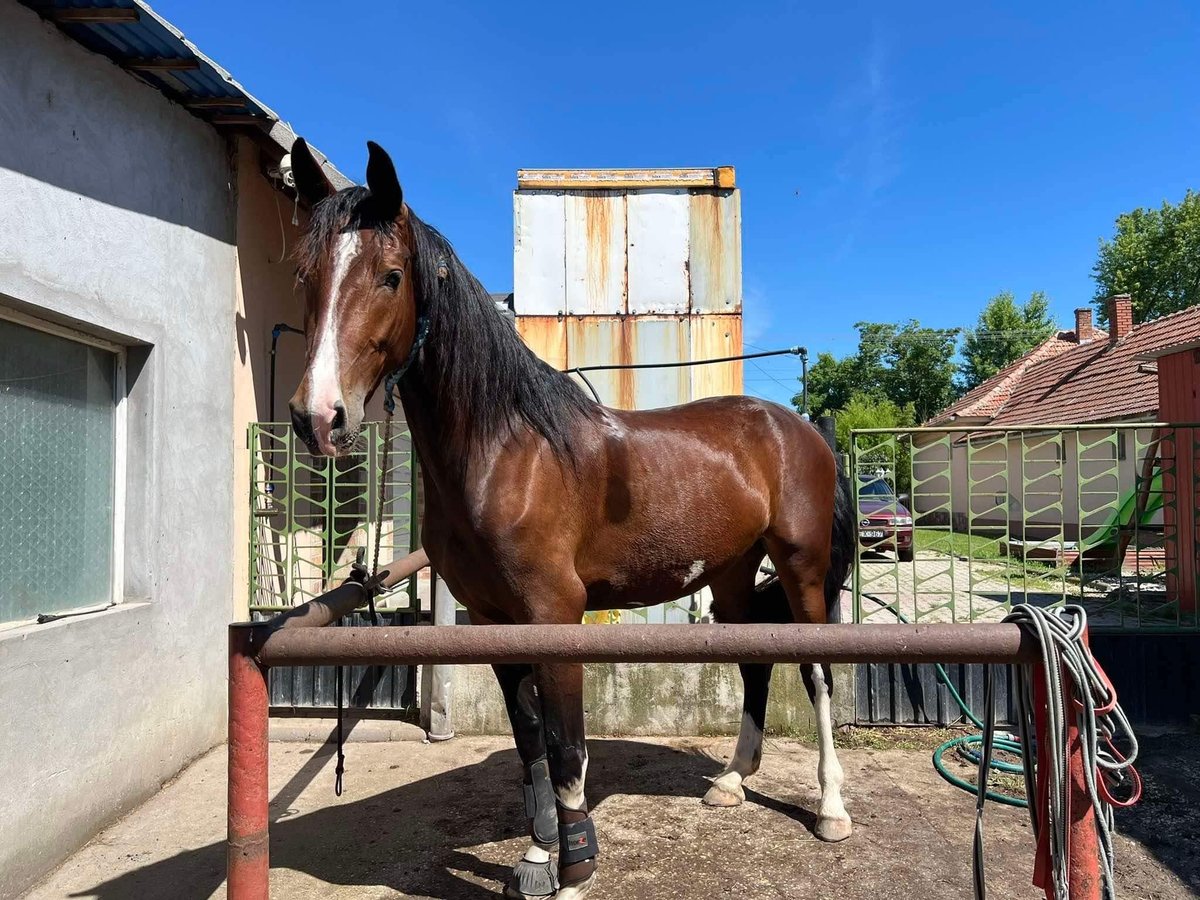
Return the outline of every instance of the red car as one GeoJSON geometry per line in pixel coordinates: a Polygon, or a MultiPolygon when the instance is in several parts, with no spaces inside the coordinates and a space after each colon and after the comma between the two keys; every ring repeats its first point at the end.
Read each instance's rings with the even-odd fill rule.
{"type": "Polygon", "coordinates": [[[885,479],[860,476],[858,488],[859,540],[863,547],[875,551],[894,551],[900,561],[912,561],[914,556],[913,535],[913,519],[911,513],[896,495],[891,485],[885,479]]]}

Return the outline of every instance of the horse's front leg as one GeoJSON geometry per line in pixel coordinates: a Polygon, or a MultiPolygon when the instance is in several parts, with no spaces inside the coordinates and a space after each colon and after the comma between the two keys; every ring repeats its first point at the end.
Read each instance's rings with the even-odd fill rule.
{"type": "Polygon", "coordinates": [[[558,847],[558,822],[554,790],[550,779],[540,700],[534,679],[533,668],[528,665],[495,665],[494,670],[503,694],[517,749],[522,762],[524,799],[527,822],[532,843],[514,869],[506,892],[506,896],[522,898],[542,898],[554,896],[558,885],[557,869],[549,851],[558,847]]]}
{"type": "Polygon", "coordinates": [[[598,844],[585,799],[585,782],[588,759],[586,749],[583,698],[583,666],[579,664],[540,664],[535,669],[541,702],[551,781],[556,795],[559,830],[559,900],[579,900],[587,895],[594,881],[597,866],[598,844]]]}

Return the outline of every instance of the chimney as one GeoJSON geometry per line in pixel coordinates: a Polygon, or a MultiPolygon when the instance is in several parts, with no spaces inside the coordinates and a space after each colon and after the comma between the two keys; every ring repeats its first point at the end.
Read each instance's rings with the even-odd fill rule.
{"type": "Polygon", "coordinates": [[[1130,334],[1133,330],[1132,305],[1130,294],[1119,294],[1109,298],[1109,342],[1116,342],[1130,334]]]}
{"type": "Polygon", "coordinates": [[[1090,342],[1093,338],[1093,315],[1091,307],[1084,307],[1075,309],[1075,332],[1078,344],[1083,344],[1090,342]]]}

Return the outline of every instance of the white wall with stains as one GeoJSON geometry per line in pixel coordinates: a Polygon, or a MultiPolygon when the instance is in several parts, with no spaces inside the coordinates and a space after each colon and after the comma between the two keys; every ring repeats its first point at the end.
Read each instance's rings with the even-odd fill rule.
{"type": "Polygon", "coordinates": [[[213,129],[103,58],[80,48],[23,6],[0,3],[0,267],[0,303],[119,342],[129,348],[128,461],[125,489],[124,582],[119,604],[107,611],[49,623],[0,626],[0,884],[0,897],[13,897],[106,824],[153,793],[189,760],[223,740],[225,700],[225,626],[231,615],[233,516],[233,376],[235,257],[234,189],[227,143],[213,129]]]}

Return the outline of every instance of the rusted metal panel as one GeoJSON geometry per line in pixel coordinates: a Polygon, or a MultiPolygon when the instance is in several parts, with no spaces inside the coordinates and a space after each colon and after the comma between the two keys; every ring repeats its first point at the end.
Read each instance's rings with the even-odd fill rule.
{"type": "MultiPolygon", "coordinates": [[[[691,360],[722,358],[742,354],[742,318],[740,314],[724,315],[700,315],[691,317],[691,360]]],[[[691,367],[691,396],[693,400],[716,396],[744,394],[743,362],[739,360],[731,362],[691,367]]]]}
{"type": "Polygon", "coordinates": [[[522,169],[517,172],[518,189],[637,189],[671,187],[733,188],[735,184],[735,169],[731,166],[709,168],[608,169],[522,169]]]}
{"type": "Polygon", "coordinates": [[[557,315],[566,309],[564,252],[565,244],[565,196],[560,192],[519,193],[514,193],[514,292],[517,313],[531,315],[557,315]]]}
{"type": "Polygon", "coordinates": [[[501,625],[482,627],[300,628],[256,631],[257,661],[264,666],[295,665],[317,662],[338,665],[522,663],[703,662],[847,663],[852,662],[1032,663],[1041,658],[1036,638],[1017,624],[954,624],[912,625],[760,625],[650,624],[607,628],[590,625],[501,625]]]}
{"type": "MultiPolygon", "coordinates": [[[[571,368],[596,365],[625,365],[635,362],[633,338],[634,328],[625,317],[616,316],[569,317],[566,322],[568,364],[571,368]]],[[[603,404],[624,409],[635,409],[634,370],[605,370],[587,373],[587,379],[594,387],[603,404]]]]}
{"type": "Polygon", "coordinates": [[[690,230],[690,195],[685,189],[630,193],[627,200],[628,240],[628,312],[632,314],[665,313],[688,313],[690,298],[687,267],[690,230]]]}
{"type": "MultiPolygon", "coordinates": [[[[626,327],[633,329],[634,362],[639,363],[685,363],[690,357],[690,318],[686,316],[670,317],[637,317],[626,320],[626,327]]],[[[634,409],[650,409],[678,405],[691,400],[691,369],[684,367],[636,370],[634,374],[634,409]]]]}
{"type": "Polygon", "coordinates": [[[528,347],[541,359],[553,367],[560,370],[567,368],[568,362],[566,321],[562,316],[517,316],[515,322],[517,331],[528,347]]]}
{"type": "MultiPolygon", "coordinates": [[[[691,326],[696,317],[680,316],[589,316],[568,318],[566,322],[568,367],[572,368],[584,366],[627,365],[637,363],[683,363],[691,358],[691,326]]],[[[602,370],[585,373],[604,405],[625,409],[651,409],[688,402],[692,397],[692,370],[684,367],[658,369],[602,370]]]]}
{"type": "Polygon", "coordinates": [[[689,270],[691,294],[691,312],[696,313],[740,313],[742,306],[740,194],[737,190],[714,192],[694,192],[690,198],[689,270]]]}
{"type": "Polygon", "coordinates": [[[625,287],[627,242],[626,227],[626,195],[615,191],[589,191],[565,196],[565,253],[566,309],[569,314],[618,314],[626,311],[625,287]]]}

